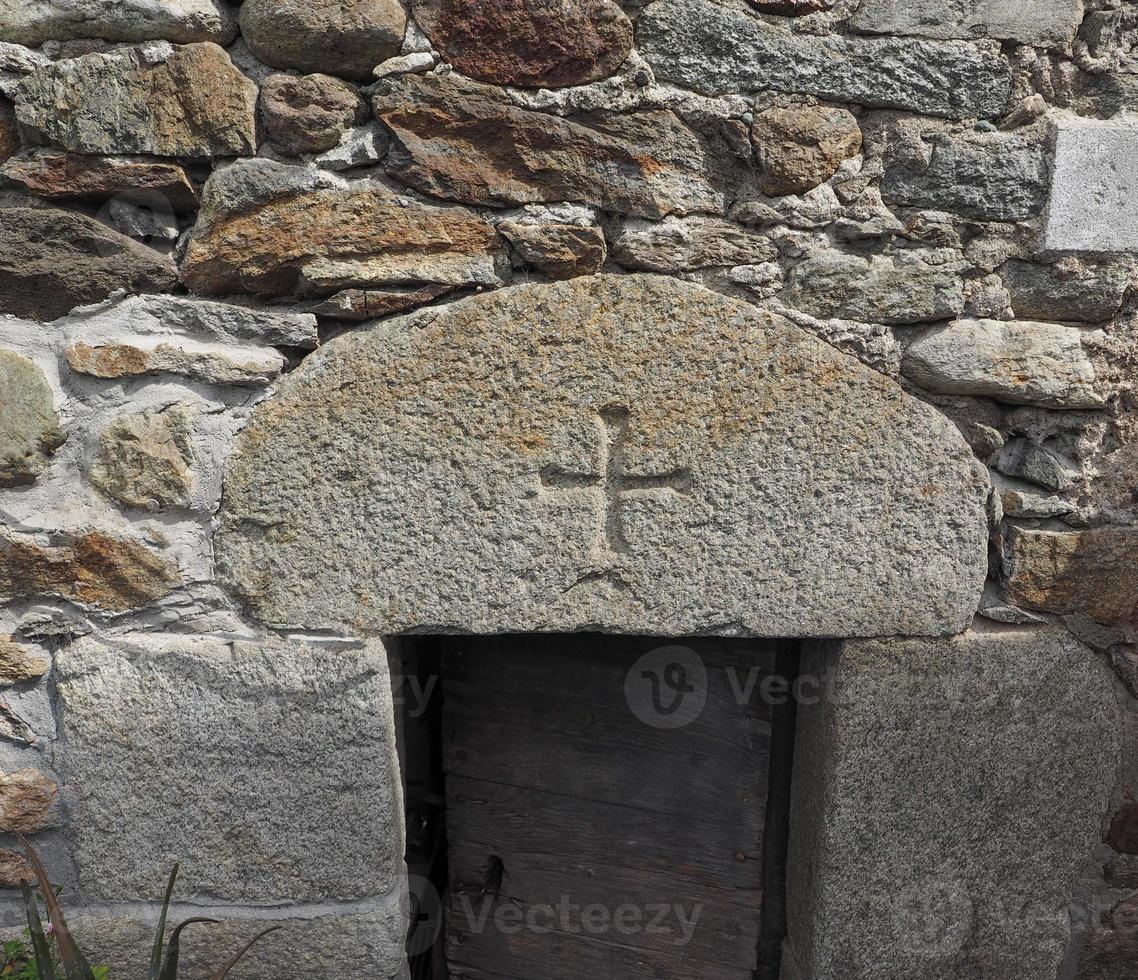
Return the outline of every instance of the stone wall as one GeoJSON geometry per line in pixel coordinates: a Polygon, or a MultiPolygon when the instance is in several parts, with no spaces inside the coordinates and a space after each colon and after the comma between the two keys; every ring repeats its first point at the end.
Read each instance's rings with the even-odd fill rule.
{"type": "MultiPolygon", "coordinates": [[[[898,695],[912,738],[881,730],[879,715],[831,706],[801,737],[799,801],[825,800],[827,820],[800,822],[814,852],[836,856],[803,887],[790,941],[802,976],[1123,978],[1138,968],[1138,308],[1138,12],[1127,0],[332,0],[0,1],[0,832],[34,834],[103,959],[138,958],[169,865],[184,861],[183,904],[235,921],[186,947],[193,962],[257,922],[286,920],[292,928],[240,976],[401,976],[402,836],[390,684],[380,636],[400,629],[607,628],[873,638],[826,653],[876,698],[898,695]],[[618,527],[577,556],[580,515],[552,509],[539,529],[499,496],[505,481],[580,473],[589,462],[556,432],[625,440],[634,475],[667,474],[691,518],[617,504],[618,527]],[[903,890],[930,853],[912,825],[953,837],[958,863],[940,877],[968,897],[966,937],[927,949],[853,943],[852,889],[903,890]],[[599,433],[552,411],[532,428],[528,412],[556,389],[603,411],[599,433]],[[942,781],[940,797],[907,798],[900,791],[983,749],[989,764],[942,781]],[[903,826],[862,819],[874,806],[875,744],[903,826]],[[1042,912],[994,910],[1003,879],[1012,898],[1032,892],[1042,912]],[[952,712],[963,677],[982,684],[967,712],[952,712]],[[936,692],[891,680],[911,676],[948,675],[936,692]],[[636,404],[623,422],[605,400],[616,391],[636,404]],[[664,559],[700,578],[654,578],[664,559]],[[862,863],[847,851],[877,842],[882,860],[862,863]],[[765,581],[744,565],[757,554],[775,572],[765,581]],[[636,410],[651,397],[664,404],[648,425],[636,410]],[[478,519],[446,523],[450,500],[478,519]],[[716,497],[690,485],[714,470],[716,497]]],[[[24,870],[8,836],[0,850],[0,886],[12,887],[24,870]]],[[[7,890],[0,916],[19,922],[18,892],[7,890]]]]}

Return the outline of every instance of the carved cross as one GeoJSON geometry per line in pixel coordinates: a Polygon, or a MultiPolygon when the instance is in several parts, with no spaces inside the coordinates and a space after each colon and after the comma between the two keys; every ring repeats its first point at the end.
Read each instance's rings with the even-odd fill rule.
{"type": "Polygon", "coordinates": [[[666,473],[639,476],[626,473],[625,448],[629,423],[629,410],[622,407],[610,407],[599,410],[597,421],[600,443],[600,473],[575,473],[558,466],[547,466],[540,472],[542,484],[546,489],[565,490],[596,489],[601,526],[598,541],[598,550],[618,553],[629,551],[629,545],[624,533],[623,520],[624,499],[628,493],[649,490],[671,490],[678,493],[688,493],[693,482],[690,469],[681,467],[666,473]]]}

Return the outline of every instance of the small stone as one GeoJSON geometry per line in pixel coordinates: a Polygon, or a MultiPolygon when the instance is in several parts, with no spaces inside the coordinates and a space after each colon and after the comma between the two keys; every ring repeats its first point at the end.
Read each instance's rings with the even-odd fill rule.
{"type": "Polygon", "coordinates": [[[1009,294],[1016,316],[1053,321],[1075,321],[1095,323],[1108,321],[1118,313],[1132,280],[1127,266],[1121,263],[1092,263],[1068,257],[1052,265],[1043,265],[1012,259],[999,269],[999,273],[1009,294]]]}
{"type": "Polygon", "coordinates": [[[856,155],[861,149],[862,135],[856,118],[846,109],[821,106],[792,106],[787,108],[775,107],[756,112],[750,133],[761,175],[760,191],[773,197],[805,193],[833,177],[842,161],[856,155]]]}
{"type": "Polygon", "coordinates": [[[0,0],[0,32],[6,40],[36,48],[49,41],[64,41],[74,39],[99,39],[115,42],[137,42],[157,39],[180,43],[209,41],[228,46],[236,34],[236,23],[226,4],[217,0],[131,0],[127,3],[98,0],[0,0]]]}
{"type": "Polygon", "coordinates": [[[241,30],[246,43],[260,60],[276,68],[294,69],[308,73],[322,72],[366,82],[377,64],[399,53],[407,25],[407,14],[399,0],[246,0],[241,9],[241,30]]]}
{"type": "Polygon", "coordinates": [[[53,823],[52,810],[58,791],[56,784],[37,770],[27,768],[0,774],[0,832],[8,834],[29,834],[42,830],[53,823]]]}
{"type": "Polygon", "coordinates": [[[1073,479],[1072,474],[1050,453],[1036,443],[1026,439],[1016,439],[1006,444],[994,464],[996,470],[1005,475],[1030,482],[1056,492],[1064,491],[1072,485],[1073,479]]]}
{"type": "MultiPolygon", "coordinates": [[[[1138,962],[1138,929],[1094,928],[1084,937],[1078,970],[1078,980],[1133,980],[1138,962]]],[[[1135,881],[1118,883],[1130,888],[1135,888],[1135,881]]]]}
{"type": "Polygon", "coordinates": [[[511,244],[526,263],[552,279],[567,279],[582,275],[590,275],[601,271],[607,256],[607,246],[603,231],[598,227],[551,223],[525,223],[518,221],[503,221],[496,228],[511,244]]]}
{"type": "Polygon", "coordinates": [[[764,14],[792,16],[804,16],[832,9],[835,0],[748,0],[752,7],[764,14]]]}
{"type": "Polygon", "coordinates": [[[28,357],[6,350],[0,350],[0,486],[12,486],[34,482],[47,465],[50,457],[65,441],[66,436],[60,427],[52,390],[39,367],[28,357]]]}
{"type": "Polygon", "coordinates": [[[693,216],[686,218],[670,217],[659,223],[631,218],[622,226],[613,243],[613,257],[622,265],[631,269],[663,273],[673,273],[707,268],[762,264],[778,259],[778,250],[767,236],[723,219],[693,216]]]}
{"type": "Polygon", "coordinates": [[[711,96],[766,88],[877,108],[890,108],[949,118],[996,117],[1006,112],[1012,89],[1011,68],[1001,55],[964,42],[798,34],[755,16],[740,5],[719,4],[711,0],[656,0],[640,15],[637,25],[637,48],[660,80],[675,83],[711,96]]]}
{"type": "Polygon", "coordinates": [[[40,321],[54,320],[77,306],[101,301],[116,290],[161,292],[175,288],[178,279],[171,259],[109,228],[85,214],[53,208],[13,206],[0,208],[0,312],[40,321]]]}
{"type": "Polygon", "coordinates": [[[353,128],[344,133],[337,146],[322,154],[314,161],[319,168],[335,172],[373,165],[380,162],[387,153],[389,142],[387,134],[377,125],[371,124],[353,128]]]}
{"type": "Polygon", "coordinates": [[[14,638],[0,638],[0,684],[8,685],[30,683],[37,681],[47,673],[49,666],[47,659],[15,641],[14,638]]]}
{"type": "Polygon", "coordinates": [[[167,203],[171,211],[179,213],[195,212],[200,202],[197,190],[182,166],[166,162],[34,150],[25,152],[8,160],[0,169],[0,175],[20,185],[28,192],[50,200],[74,199],[101,202],[114,198],[153,200],[154,196],[167,203]]]}
{"type": "Polygon", "coordinates": [[[778,293],[784,286],[784,274],[780,263],[771,261],[755,264],[735,266],[729,270],[728,277],[732,283],[743,288],[753,296],[761,300],[769,299],[778,293]]]}
{"type": "Polygon", "coordinates": [[[258,386],[267,385],[279,376],[285,365],[285,357],[273,349],[203,343],[181,338],[162,339],[143,335],[124,340],[73,341],[66,347],[66,357],[72,371],[104,379],[125,378],[167,373],[178,375],[213,384],[258,386]]]}
{"type": "Polygon", "coordinates": [[[157,600],[169,594],[181,582],[177,571],[156,555],[138,543],[96,532],[63,538],[60,543],[41,545],[33,538],[0,532],[0,599],[37,599],[54,596],[115,612],[123,612],[157,600]]]}
{"type": "Polygon", "coordinates": [[[113,499],[127,507],[157,510],[189,505],[193,481],[190,469],[193,457],[190,445],[191,424],[189,415],[183,407],[174,407],[163,410],[119,417],[105,428],[99,438],[97,454],[90,473],[91,483],[113,499]]]}
{"type": "Polygon", "coordinates": [[[1047,201],[1049,174],[1047,130],[1041,126],[1008,133],[999,132],[929,133],[916,153],[902,157],[888,155],[881,190],[883,199],[891,205],[953,212],[967,217],[990,221],[1026,221],[1038,216],[1047,201]]]}
{"type": "Polygon", "coordinates": [[[299,77],[286,74],[273,74],[262,83],[260,101],[260,115],[268,135],[279,148],[293,155],[323,153],[337,146],[345,132],[356,123],[363,121],[362,114],[365,107],[358,93],[347,83],[327,75],[316,74],[299,77]]]}
{"type": "Polygon", "coordinates": [[[1047,249],[1116,253],[1138,251],[1138,155],[1133,151],[1138,137],[1138,125],[1129,120],[1105,121],[1076,118],[1065,118],[1058,122],[1050,202],[1047,214],[1044,242],[1047,249]]]}
{"type": "Polygon", "coordinates": [[[0,96],[0,163],[6,161],[19,151],[21,144],[16,122],[14,107],[6,98],[0,96]]]}
{"type": "Polygon", "coordinates": [[[1003,492],[1002,499],[1004,512],[1007,516],[1012,517],[1043,520],[1065,516],[1075,512],[1077,508],[1072,504],[1064,500],[1016,490],[1011,490],[1003,492]]]}
{"type": "Polygon", "coordinates": [[[633,44],[633,24],[614,0],[558,0],[552,3],[529,0],[414,0],[414,19],[446,60],[466,76],[493,84],[526,87],[554,88],[587,84],[610,76],[627,59],[633,44]]]}
{"type": "Polygon", "coordinates": [[[373,72],[375,78],[380,79],[405,74],[426,72],[435,66],[436,60],[433,54],[426,52],[414,52],[388,59],[376,66],[373,72]]]}
{"type": "Polygon", "coordinates": [[[16,103],[16,113],[25,142],[49,145],[84,154],[142,154],[158,156],[205,158],[256,153],[256,85],[235,67],[224,49],[205,42],[156,51],[152,48],[132,48],[92,54],[56,62],[22,81],[16,103]]]}
{"type": "Polygon", "coordinates": [[[501,90],[450,75],[431,74],[378,82],[374,105],[379,120],[392,132],[393,141],[386,168],[391,175],[430,196],[472,204],[492,206],[558,202],[587,203],[606,210],[652,218],[696,212],[723,213],[730,201],[754,179],[748,168],[730,152],[722,136],[711,139],[695,132],[669,110],[588,113],[569,119],[516,106],[501,90]]]}
{"type": "Polygon", "coordinates": [[[33,869],[24,856],[18,852],[6,849],[0,849],[0,888],[19,888],[23,882],[34,883],[36,879],[33,869]]]}
{"type": "Polygon", "coordinates": [[[245,292],[266,296],[285,296],[302,287],[318,297],[345,289],[426,283],[445,285],[500,285],[509,272],[504,243],[489,223],[465,208],[427,206],[370,183],[350,188],[328,187],[304,191],[309,175],[303,168],[279,167],[271,172],[279,184],[270,200],[249,213],[246,194],[252,181],[256,194],[268,193],[257,164],[216,171],[206,188],[204,204],[186,251],[182,272],[189,288],[198,293],[224,295],[245,292]]]}
{"type": "Polygon", "coordinates": [[[316,315],[355,321],[366,321],[416,308],[453,291],[455,287],[444,285],[418,288],[366,290],[354,289],[344,290],[311,306],[310,311],[316,315]]]}
{"type": "Polygon", "coordinates": [[[959,315],[964,309],[963,282],[955,266],[930,262],[927,255],[914,251],[900,251],[890,255],[856,255],[828,249],[808,258],[793,269],[782,297],[784,302],[816,317],[853,319],[871,323],[906,324],[942,320],[959,315]]]}
{"type": "Polygon", "coordinates": [[[1113,816],[1107,840],[1111,847],[1120,853],[1138,855],[1138,804],[1131,803],[1119,809],[1113,816]]]}
{"type": "Polygon", "coordinates": [[[1027,608],[1062,614],[1083,613],[1100,622],[1138,628],[1138,529],[1113,527],[1071,532],[1028,530],[1012,527],[1008,535],[1006,549],[1006,593],[1010,601],[1027,608]]]}
{"type": "Polygon", "coordinates": [[[911,343],[904,358],[903,373],[912,381],[928,390],[951,394],[988,396],[1004,402],[1050,408],[1081,409],[1101,407],[1106,401],[1097,389],[1095,370],[1083,342],[1101,335],[1067,326],[1029,321],[959,320],[927,331],[911,343]]]}
{"type": "Polygon", "coordinates": [[[853,29],[870,33],[896,35],[914,35],[942,39],[965,39],[988,38],[1038,46],[1054,45],[1064,47],[1071,45],[1084,16],[1083,0],[927,0],[861,0],[849,23],[853,29]]]}

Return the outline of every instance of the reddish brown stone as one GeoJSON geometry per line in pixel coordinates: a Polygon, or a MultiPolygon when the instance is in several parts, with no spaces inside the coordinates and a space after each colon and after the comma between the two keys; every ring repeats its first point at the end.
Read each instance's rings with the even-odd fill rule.
{"type": "Polygon", "coordinates": [[[0,848],[0,888],[19,888],[22,882],[33,883],[36,879],[31,866],[23,855],[15,851],[0,848]]]}
{"type": "Polygon", "coordinates": [[[453,291],[455,287],[447,285],[435,285],[419,288],[393,289],[352,289],[344,290],[310,307],[308,311],[319,316],[356,321],[370,320],[416,308],[453,291]]]}
{"type": "Polygon", "coordinates": [[[1116,812],[1112,820],[1108,838],[1110,845],[1118,852],[1128,854],[1138,854],[1138,804],[1133,803],[1124,806],[1116,812]]]}
{"type": "Polygon", "coordinates": [[[1095,929],[1085,938],[1083,951],[1078,970],[1075,975],[1080,980],[1133,980],[1138,974],[1138,929],[1095,929]]]}
{"type": "Polygon", "coordinates": [[[0,97],[0,162],[7,160],[20,149],[20,141],[16,124],[14,109],[11,103],[6,99],[0,97]]]}
{"type": "Polygon", "coordinates": [[[29,834],[44,829],[51,821],[50,812],[58,792],[57,785],[37,770],[28,768],[0,775],[0,832],[29,834]]]}
{"type": "Polygon", "coordinates": [[[22,598],[35,599],[47,596],[55,596],[116,612],[129,610],[164,597],[178,585],[179,578],[174,568],[140,544],[92,532],[60,544],[42,545],[29,538],[0,532],[0,598],[7,600],[22,598]]]}
{"type": "Polygon", "coordinates": [[[102,201],[119,196],[153,202],[156,196],[164,199],[174,212],[192,212],[198,207],[199,197],[196,189],[183,168],[173,163],[126,158],[93,156],[51,151],[30,151],[9,159],[0,169],[0,174],[21,185],[29,192],[48,199],[73,199],[102,201]]]}
{"type": "Polygon", "coordinates": [[[833,176],[842,162],[858,153],[862,144],[862,135],[856,118],[847,110],[835,107],[800,105],[787,107],[774,107],[755,113],[751,136],[762,176],[761,191],[770,196],[802,194],[820,185],[833,176]]]}
{"type": "Polygon", "coordinates": [[[37,680],[46,673],[49,665],[44,657],[21,645],[10,638],[0,637],[0,683],[7,684],[27,683],[37,680]]]}
{"type": "Polygon", "coordinates": [[[259,107],[261,119],[270,138],[280,149],[292,154],[310,154],[324,152],[336,146],[347,129],[364,118],[365,105],[356,91],[347,83],[327,75],[317,74],[300,77],[284,74],[274,74],[262,83],[259,107]]]}
{"type": "Polygon", "coordinates": [[[599,228],[562,224],[525,224],[514,221],[500,223],[498,229],[511,243],[525,262],[552,279],[566,279],[582,275],[590,275],[601,271],[607,256],[607,247],[603,231],[599,228]]]}
{"type": "Polygon", "coordinates": [[[1138,528],[1103,528],[1069,533],[1012,528],[1007,540],[1007,599],[1025,608],[1061,614],[1084,614],[1101,622],[1138,627],[1138,528]]]}
{"type": "Polygon", "coordinates": [[[414,18],[446,60],[467,76],[495,84],[551,88],[583,84],[608,77],[627,59],[633,44],[633,28],[629,19],[614,0],[415,0],[414,18]]]}

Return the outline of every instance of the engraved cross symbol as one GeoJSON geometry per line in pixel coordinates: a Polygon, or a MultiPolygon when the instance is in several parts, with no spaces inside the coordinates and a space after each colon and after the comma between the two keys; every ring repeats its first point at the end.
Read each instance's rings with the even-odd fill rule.
{"type": "Polygon", "coordinates": [[[597,489],[601,529],[598,550],[611,552],[628,552],[629,545],[624,533],[623,520],[624,501],[628,493],[649,490],[671,490],[678,493],[688,493],[693,482],[690,470],[682,467],[663,474],[649,475],[631,475],[626,472],[627,462],[625,452],[630,412],[622,407],[610,407],[599,410],[597,421],[600,441],[600,460],[599,473],[574,473],[555,465],[543,468],[540,474],[543,488],[560,490],[597,489]]]}

